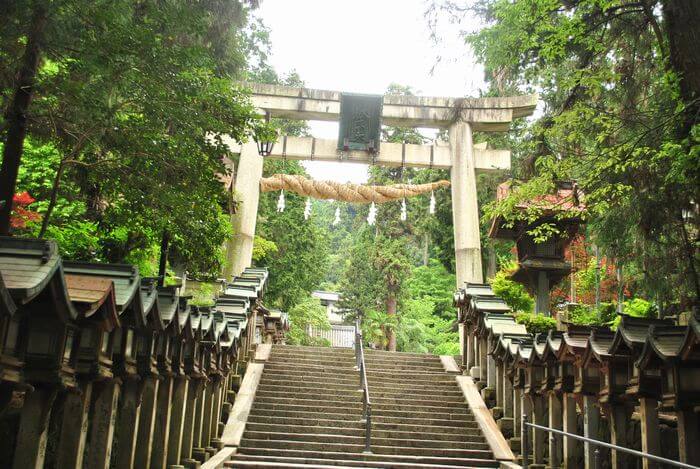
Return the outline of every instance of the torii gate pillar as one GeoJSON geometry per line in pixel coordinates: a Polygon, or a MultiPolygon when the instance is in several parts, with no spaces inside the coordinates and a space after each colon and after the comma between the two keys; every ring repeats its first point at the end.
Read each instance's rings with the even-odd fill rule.
{"type": "Polygon", "coordinates": [[[454,236],[456,263],[455,262],[457,286],[462,286],[466,282],[483,283],[483,277],[481,255],[479,221],[476,182],[476,172],[472,138],[472,127],[470,123],[458,120],[449,127],[449,139],[452,158],[451,183],[454,236]]]}

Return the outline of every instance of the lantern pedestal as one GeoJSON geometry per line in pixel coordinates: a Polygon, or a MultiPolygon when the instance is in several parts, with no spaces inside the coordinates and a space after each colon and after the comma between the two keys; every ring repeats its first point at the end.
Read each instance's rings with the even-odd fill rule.
{"type": "Polygon", "coordinates": [[[188,379],[184,376],[179,376],[174,379],[172,398],[172,410],[170,426],[170,431],[168,439],[168,453],[167,457],[168,465],[172,466],[180,463],[185,422],[184,420],[186,409],[188,390],[188,379]]]}
{"type": "MultiPolygon", "coordinates": [[[[617,403],[610,406],[610,436],[612,444],[628,448],[633,446],[629,440],[628,435],[629,429],[629,425],[631,418],[631,412],[627,405],[621,403],[617,403]]],[[[612,467],[634,467],[634,462],[630,454],[613,450],[611,453],[612,467]]]]}
{"type": "Polygon", "coordinates": [[[137,436],[138,432],[134,430],[139,426],[140,417],[139,413],[140,409],[140,384],[138,380],[134,379],[129,379],[122,385],[122,397],[120,405],[119,419],[117,423],[117,429],[118,453],[116,459],[116,467],[129,469],[135,467],[134,464],[137,436]]]}
{"type": "Polygon", "coordinates": [[[88,418],[93,386],[91,381],[80,383],[79,388],[79,392],[70,392],[66,394],[63,410],[63,414],[60,440],[57,455],[57,466],[63,468],[72,468],[79,469],[83,467],[83,459],[89,422],[88,418]]]}
{"type": "MultiPolygon", "coordinates": [[[[597,396],[583,395],[584,437],[599,440],[598,434],[600,419],[600,412],[597,406],[597,396]]],[[[585,467],[590,468],[594,467],[594,454],[596,447],[590,443],[584,442],[584,451],[585,467]]]]}
{"type": "Polygon", "coordinates": [[[156,411],[156,405],[159,386],[160,382],[155,376],[149,376],[144,378],[141,403],[140,414],[138,429],[138,438],[136,444],[135,467],[148,467],[150,463],[156,411]]]}
{"type": "MultiPolygon", "coordinates": [[[[639,409],[641,425],[641,441],[642,451],[650,454],[657,455],[661,455],[660,446],[660,431],[657,407],[657,399],[646,397],[640,397],[639,402],[639,409]]],[[[642,461],[643,469],[659,469],[658,464],[645,458],[642,461]]]]}
{"type": "Polygon", "coordinates": [[[115,427],[115,415],[120,394],[121,384],[118,379],[113,379],[94,384],[93,394],[95,395],[94,407],[94,411],[92,420],[90,444],[86,462],[87,467],[98,469],[107,469],[110,464],[111,452],[115,427]]]}
{"type": "MultiPolygon", "coordinates": [[[[578,416],[575,395],[571,393],[565,393],[563,396],[562,408],[563,432],[578,434],[578,416]]],[[[570,438],[565,438],[563,444],[563,454],[565,467],[577,467],[582,457],[580,441],[570,438]]]]}
{"type": "MultiPolygon", "coordinates": [[[[549,427],[554,429],[561,430],[563,425],[562,420],[562,402],[561,395],[555,392],[550,392],[548,397],[549,427]]],[[[549,467],[556,468],[561,466],[562,458],[562,436],[555,434],[549,434],[549,467]]]]}
{"type": "Polygon", "coordinates": [[[151,460],[151,468],[158,469],[164,468],[166,463],[167,447],[171,415],[171,409],[170,402],[172,397],[173,383],[172,377],[166,376],[159,385],[157,399],[157,408],[153,433],[152,451],[151,460]]]}
{"type": "Polygon", "coordinates": [[[192,458],[193,438],[194,433],[195,415],[198,397],[197,396],[197,384],[195,380],[191,380],[187,382],[188,389],[185,401],[185,410],[183,431],[181,453],[181,463],[189,467],[195,462],[192,458]]]}
{"type": "Polygon", "coordinates": [[[700,423],[697,413],[691,408],[677,411],[678,427],[678,435],[679,457],[680,461],[692,465],[700,465],[700,446],[697,441],[700,441],[700,434],[699,427],[700,423]]]}
{"type": "Polygon", "coordinates": [[[31,392],[27,392],[21,412],[19,428],[16,447],[17,451],[14,458],[14,469],[22,469],[43,467],[47,443],[48,425],[52,408],[57,392],[54,388],[39,388],[31,392]]]}

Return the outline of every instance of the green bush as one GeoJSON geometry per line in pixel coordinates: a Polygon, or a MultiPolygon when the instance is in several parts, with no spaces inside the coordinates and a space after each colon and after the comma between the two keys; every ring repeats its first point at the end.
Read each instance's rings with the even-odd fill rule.
{"type": "Polygon", "coordinates": [[[529,313],[533,311],[534,307],[534,301],[527,291],[524,286],[508,278],[513,269],[515,269],[515,264],[511,263],[503,269],[496,273],[495,277],[491,281],[491,287],[495,294],[500,297],[510,306],[513,311],[529,313]]]}
{"type": "Polygon", "coordinates": [[[529,333],[544,333],[556,328],[556,321],[554,318],[538,314],[521,312],[516,314],[515,318],[517,323],[525,325],[529,333]]]}
{"type": "Polygon", "coordinates": [[[331,346],[330,342],[325,339],[309,336],[307,332],[309,326],[322,330],[330,330],[330,324],[327,317],[326,310],[320,303],[320,299],[309,297],[292,307],[289,312],[290,329],[286,335],[288,344],[293,345],[322,346],[331,346]]]}

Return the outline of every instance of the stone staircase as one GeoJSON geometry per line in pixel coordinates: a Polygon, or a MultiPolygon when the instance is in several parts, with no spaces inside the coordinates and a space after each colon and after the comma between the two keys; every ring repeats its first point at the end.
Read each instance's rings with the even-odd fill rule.
{"type": "Polygon", "coordinates": [[[364,454],[364,427],[358,374],[352,349],[281,346],[273,346],[261,378],[238,452],[225,467],[258,468],[328,467],[419,468],[499,467],[469,409],[453,375],[445,372],[438,356],[365,350],[366,362],[372,409],[372,454],[364,454]]]}

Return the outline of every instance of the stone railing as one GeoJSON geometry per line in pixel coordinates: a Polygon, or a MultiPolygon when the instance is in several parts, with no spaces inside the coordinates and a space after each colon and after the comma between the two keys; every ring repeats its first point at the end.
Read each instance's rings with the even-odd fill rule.
{"type": "MultiPolygon", "coordinates": [[[[700,323],[694,318],[683,327],[666,320],[643,319],[624,316],[616,330],[568,325],[563,330],[531,335],[524,326],[517,324],[507,305],[495,296],[487,284],[467,284],[455,294],[461,337],[463,371],[475,379],[502,432],[517,454],[526,445],[531,455],[530,467],[592,468],[596,446],[537,429],[529,429],[527,442],[523,440],[522,418],[535,424],[694,465],[700,464],[700,447],[697,443],[700,429],[696,407],[700,405],[700,323]]],[[[602,461],[610,461],[609,467],[660,467],[657,463],[618,451],[602,448],[602,461]]]]}
{"type": "Polygon", "coordinates": [[[12,436],[0,445],[0,460],[17,469],[32,467],[90,468],[197,467],[217,451],[222,428],[257,342],[282,342],[287,325],[286,314],[266,311],[261,302],[268,276],[266,269],[249,269],[226,285],[212,307],[199,307],[189,304],[189,297],[178,295],[178,287],[158,287],[157,279],[140,277],[137,269],[130,265],[66,262],[59,256],[55,242],[29,239],[0,238],[0,434],[12,436]]]}

